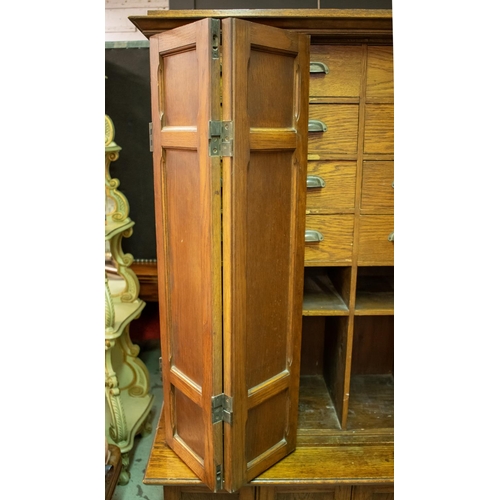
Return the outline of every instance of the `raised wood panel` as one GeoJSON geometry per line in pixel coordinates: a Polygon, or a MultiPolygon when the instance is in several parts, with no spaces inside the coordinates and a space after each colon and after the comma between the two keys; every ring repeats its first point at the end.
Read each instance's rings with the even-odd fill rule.
{"type": "Polygon", "coordinates": [[[366,107],[364,145],[364,154],[394,154],[394,106],[391,104],[367,104],[366,107]]]}
{"type": "Polygon", "coordinates": [[[312,265],[343,264],[352,262],[353,235],[354,227],[354,215],[306,215],[306,229],[319,231],[323,236],[323,241],[316,243],[307,243],[305,246],[305,265],[312,265]]]}
{"type": "Polygon", "coordinates": [[[365,215],[360,217],[358,260],[359,265],[394,265],[394,241],[389,241],[389,235],[394,232],[394,217],[390,215],[365,215]]]}
{"type": "Polygon", "coordinates": [[[361,46],[351,46],[311,45],[310,58],[311,62],[320,62],[327,65],[329,73],[310,73],[310,97],[330,96],[335,97],[359,97],[360,93],[362,54],[362,50],[361,46]]]}
{"type": "Polygon", "coordinates": [[[325,183],[324,187],[307,188],[306,214],[325,214],[354,212],[356,179],[356,162],[313,161],[313,162],[308,162],[308,176],[313,176],[320,177],[325,183]]]}
{"type": "Polygon", "coordinates": [[[326,132],[310,132],[308,136],[308,150],[310,154],[319,153],[326,153],[349,156],[355,158],[357,152],[358,130],[358,117],[359,105],[355,104],[317,104],[311,103],[309,110],[309,118],[322,121],[327,127],[326,132]]]}
{"type": "Polygon", "coordinates": [[[390,46],[376,47],[378,46],[368,46],[366,97],[368,102],[394,99],[393,48],[390,46]]]}
{"type": "Polygon", "coordinates": [[[363,168],[361,202],[361,214],[390,214],[394,213],[394,161],[363,161],[363,168]]]}

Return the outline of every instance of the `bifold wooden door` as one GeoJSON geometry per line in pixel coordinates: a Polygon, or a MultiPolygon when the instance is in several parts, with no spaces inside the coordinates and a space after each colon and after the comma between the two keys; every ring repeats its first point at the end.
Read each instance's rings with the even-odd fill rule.
{"type": "Polygon", "coordinates": [[[295,449],[296,442],[302,309],[307,151],[309,42],[307,36],[231,18],[221,20],[206,19],[150,37],[154,172],[160,319],[167,443],[212,491],[236,490],[295,449]]]}

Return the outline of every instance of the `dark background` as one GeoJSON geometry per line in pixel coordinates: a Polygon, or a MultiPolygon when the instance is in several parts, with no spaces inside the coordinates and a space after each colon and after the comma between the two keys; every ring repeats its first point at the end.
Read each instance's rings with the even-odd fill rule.
{"type": "MultiPolygon", "coordinates": [[[[120,180],[120,189],[128,199],[130,206],[130,218],[135,221],[134,232],[130,238],[122,240],[124,252],[130,252],[136,260],[156,259],[152,155],[149,150],[149,124],[151,117],[149,63],[149,42],[106,43],[105,66],[105,73],[107,77],[105,85],[105,113],[113,120],[115,127],[115,142],[122,147],[119,159],[111,165],[111,176],[120,180]]],[[[170,10],[191,9],[270,8],[318,8],[318,0],[219,0],[170,0],[170,10]]],[[[333,8],[365,8],[392,9],[392,0],[320,0],[320,9],[333,8]]]]}

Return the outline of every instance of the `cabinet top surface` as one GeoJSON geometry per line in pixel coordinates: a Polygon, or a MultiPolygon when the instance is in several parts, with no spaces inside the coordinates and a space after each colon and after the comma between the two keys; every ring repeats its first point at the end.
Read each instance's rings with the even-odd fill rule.
{"type": "Polygon", "coordinates": [[[129,20],[147,37],[203,18],[212,17],[216,18],[235,17],[249,20],[281,28],[295,30],[307,33],[320,35],[332,30],[341,30],[345,33],[363,32],[372,34],[376,32],[392,33],[392,10],[388,9],[225,9],[221,10],[150,10],[146,16],[130,16],[129,20]]]}
{"type": "Polygon", "coordinates": [[[267,18],[273,17],[284,18],[310,18],[321,19],[344,18],[392,18],[392,9],[215,9],[199,10],[190,9],[188,10],[149,10],[147,16],[135,16],[138,17],[147,17],[152,16],[170,18],[188,18],[195,19],[209,17],[231,17],[254,18],[260,17],[267,18]]]}

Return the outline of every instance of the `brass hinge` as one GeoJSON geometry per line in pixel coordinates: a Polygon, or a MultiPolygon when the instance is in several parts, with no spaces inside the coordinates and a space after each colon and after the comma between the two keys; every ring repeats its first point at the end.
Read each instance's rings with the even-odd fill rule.
{"type": "Polygon", "coordinates": [[[233,398],[226,395],[222,393],[216,396],[212,397],[212,423],[225,422],[232,425],[233,415],[233,398]]]}
{"type": "Polygon", "coordinates": [[[217,157],[224,156],[233,157],[233,134],[234,126],[232,121],[209,121],[209,145],[210,157],[217,157]]]}
{"type": "Polygon", "coordinates": [[[211,25],[212,47],[212,59],[219,59],[220,54],[219,50],[220,42],[220,20],[212,18],[211,21],[211,25]]]}
{"type": "Polygon", "coordinates": [[[219,491],[223,489],[223,469],[222,465],[216,465],[216,491],[219,491]]]}
{"type": "Polygon", "coordinates": [[[150,152],[153,152],[153,125],[151,121],[149,124],[149,142],[150,152]]]}

